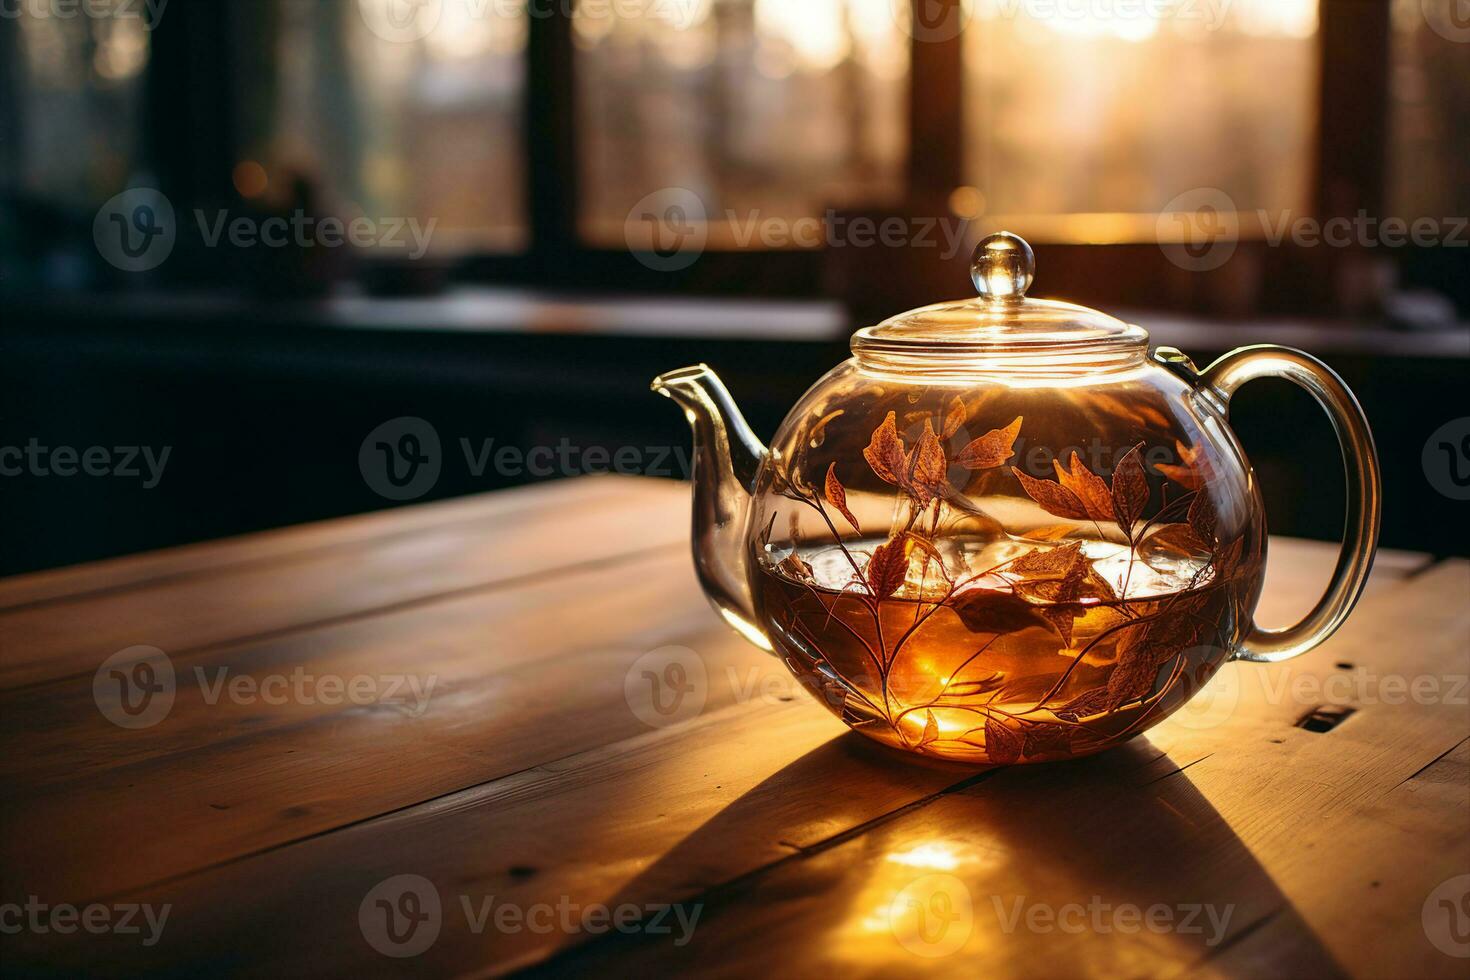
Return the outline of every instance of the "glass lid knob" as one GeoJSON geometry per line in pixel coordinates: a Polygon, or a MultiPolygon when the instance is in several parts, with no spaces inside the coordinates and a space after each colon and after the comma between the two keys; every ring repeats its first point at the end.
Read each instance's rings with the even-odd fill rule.
{"type": "Polygon", "coordinates": [[[971,265],[972,280],[980,297],[992,303],[1019,303],[1035,279],[1035,256],[1028,243],[1018,236],[1005,231],[990,236],[981,241],[974,252],[971,265]]]}

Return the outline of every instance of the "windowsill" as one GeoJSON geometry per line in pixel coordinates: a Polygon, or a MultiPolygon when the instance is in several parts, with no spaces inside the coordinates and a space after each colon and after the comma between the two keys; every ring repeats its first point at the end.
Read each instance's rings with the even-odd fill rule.
{"type": "MultiPolygon", "coordinates": [[[[244,298],[233,292],[149,292],[10,298],[10,317],[23,318],[27,313],[47,318],[96,319],[125,325],[240,321],[259,326],[402,332],[510,334],[841,343],[856,327],[841,303],[827,300],[784,301],[689,297],[561,295],[522,289],[462,286],[430,297],[378,298],[349,287],[321,300],[265,300],[244,298]]],[[[1224,321],[1142,310],[1113,310],[1114,315],[1146,327],[1154,344],[1189,350],[1222,350],[1250,343],[1272,343],[1324,353],[1347,353],[1389,357],[1470,358],[1470,325],[1442,331],[1411,331],[1346,321],[1282,318],[1224,321]]]]}

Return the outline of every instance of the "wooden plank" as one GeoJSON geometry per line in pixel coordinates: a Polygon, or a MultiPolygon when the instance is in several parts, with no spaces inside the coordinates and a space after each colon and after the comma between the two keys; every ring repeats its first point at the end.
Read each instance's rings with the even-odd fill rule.
{"type": "Polygon", "coordinates": [[[532,506],[543,506],[547,498],[582,495],[591,481],[633,482],[615,478],[595,477],[587,480],[528,487],[364,514],[142,553],[0,579],[0,609],[89,595],[195,573],[212,573],[242,564],[271,561],[321,549],[348,547],[377,539],[494,517],[532,506]]]}
{"type": "Polygon", "coordinates": [[[283,633],[442,596],[615,559],[640,550],[676,547],[687,540],[687,487],[630,481],[593,481],[561,491],[538,503],[536,497],[518,498],[524,506],[504,510],[496,507],[485,521],[451,523],[425,531],[356,540],[349,549],[331,546],[234,564],[217,573],[172,576],[120,590],[95,592],[70,601],[27,606],[0,613],[0,630],[7,638],[0,656],[0,688],[13,688],[94,671],[110,654],[135,645],[155,646],[176,657],[208,646],[283,633]]]}
{"type": "MultiPolygon", "coordinates": [[[[582,931],[478,931],[457,905],[460,895],[518,905],[696,903],[703,909],[692,943],[678,948],[665,936],[604,937],[548,962],[553,972],[661,970],[697,964],[734,975],[765,969],[798,976],[838,967],[866,976],[963,970],[1022,976],[1114,971],[1139,976],[1208,961],[1207,934],[1004,932],[990,897],[1055,907],[1074,902],[1229,906],[1221,943],[1244,941],[1256,928],[1285,928],[1293,961],[1326,975],[1342,968],[1331,937],[1315,937],[1274,879],[1278,866],[1332,852],[1332,840],[1319,836],[1325,817],[1367,820],[1393,790],[1466,738],[1469,718],[1454,704],[1363,703],[1350,721],[1323,736],[1293,726],[1304,705],[1293,687],[1240,684],[1240,706],[1212,724],[1172,719],[1142,739],[1090,761],[971,774],[915,764],[836,731],[835,722],[811,703],[761,700],[543,766],[340,831],[139,891],[132,900],[173,903],[178,930],[156,948],[127,951],[129,970],[160,964],[191,971],[221,965],[220,953],[267,933],[271,943],[227,964],[234,972],[387,970],[396,965],[367,946],[356,916],[369,891],[394,874],[422,874],[446,901],[441,931],[432,947],[403,967],[436,972],[476,972],[532,963],[589,939],[582,931]],[[953,875],[972,896],[973,925],[959,954],[931,959],[902,946],[884,913],[932,874],[953,875]]],[[[1455,562],[1375,596],[1327,650],[1288,666],[1230,665],[1221,679],[1249,671],[1328,678],[1341,658],[1383,672],[1464,672],[1468,566],[1455,562]],[[1392,642],[1412,627],[1423,643],[1392,642]]],[[[27,936],[20,963],[45,955],[53,965],[119,963],[121,937],[72,937],[68,944],[27,936]]]]}
{"type": "MultiPolygon", "coordinates": [[[[1394,788],[1367,811],[1329,817],[1319,833],[1342,859],[1326,858],[1310,849],[1275,869],[1275,879],[1286,898],[1300,910],[1306,926],[1318,935],[1337,937],[1341,957],[1358,976],[1392,978],[1452,975],[1453,964],[1444,950],[1432,944],[1424,920],[1431,888],[1470,870],[1470,845],[1465,828],[1470,816],[1470,741],[1463,741],[1451,752],[1394,788]]],[[[1303,974],[1281,969],[1280,950],[1294,943],[1279,917],[1209,960],[1211,968],[1227,976],[1259,975],[1272,966],[1278,974],[1303,974]]],[[[1428,914],[1443,914],[1443,908],[1431,907],[1428,914]]]]}

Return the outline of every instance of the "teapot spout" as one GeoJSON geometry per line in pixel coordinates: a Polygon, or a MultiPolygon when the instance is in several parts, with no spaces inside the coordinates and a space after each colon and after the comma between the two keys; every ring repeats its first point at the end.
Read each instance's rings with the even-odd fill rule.
{"type": "Polygon", "coordinates": [[[746,542],[758,471],[768,451],[751,430],[722,382],[708,366],[702,364],[660,375],[652,384],[652,390],[674,400],[682,407],[694,433],[693,475],[693,553],[700,583],[717,611],[742,635],[767,651],[771,645],[757,626],[747,564],[746,542]]]}

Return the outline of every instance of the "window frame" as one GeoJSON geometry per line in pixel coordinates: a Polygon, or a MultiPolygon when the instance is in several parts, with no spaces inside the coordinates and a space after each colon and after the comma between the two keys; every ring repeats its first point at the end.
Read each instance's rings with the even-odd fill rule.
{"type": "MultiPolygon", "coordinates": [[[[549,4],[529,19],[524,92],[526,251],[515,254],[474,252],[445,259],[453,274],[468,280],[547,289],[792,297],[830,294],[843,280],[828,249],[708,251],[687,270],[654,273],[627,251],[589,246],[578,233],[579,168],[573,27],[569,4],[549,4]]],[[[174,200],[227,201],[239,134],[232,132],[238,59],[231,37],[257,0],[225,0],[219,3],[174,5],[154,31],[146,88],[148,149],[163,188],[174,200]]],[[[1388,193],[1389,78],[1392,36],[1389,0],[1319,0],[1318,132],[1312,163],[1311,216],[1322,220],[1366,211],[1381,215],[1388,193]]],[[[964,128],[956,123],[964,99],[963,35],[951,39],[911,41],[909,147],[923,146],[923,154],[909,153],[903,216],[948,214],[948,193],[964,184],[964,128]]],[[[1116,302],[1146,296],[1159,283],[1177,275],[1160,248],[1149,245],[1080,245],[1039,241],[1037,250],[1060,267],[1107,268],[1108,294],[1071,291],[1081,301],[1116,302]]],[[[1336,305],[1333,288],[1339,263],[1352,260],[1348,249],[1300,249],[1285,243],[1260,259],[1272,263],[1259,305],[1276,312],[1327,311],[1336,305]]],[[[941,285],[954,279],[952,263],[930,280],[914,282],[912,294],[931,299],[951,291],[941,285]]],[[[1162,296],[1160,307],[1212,312],[1195,297],[1162,296]]],[[[963,0],[913,0],[914,6],[942,3],[957,5],[963,0]]],[[[409,260],[373,258],[369,264],[389,266],[409,260]]]]}

